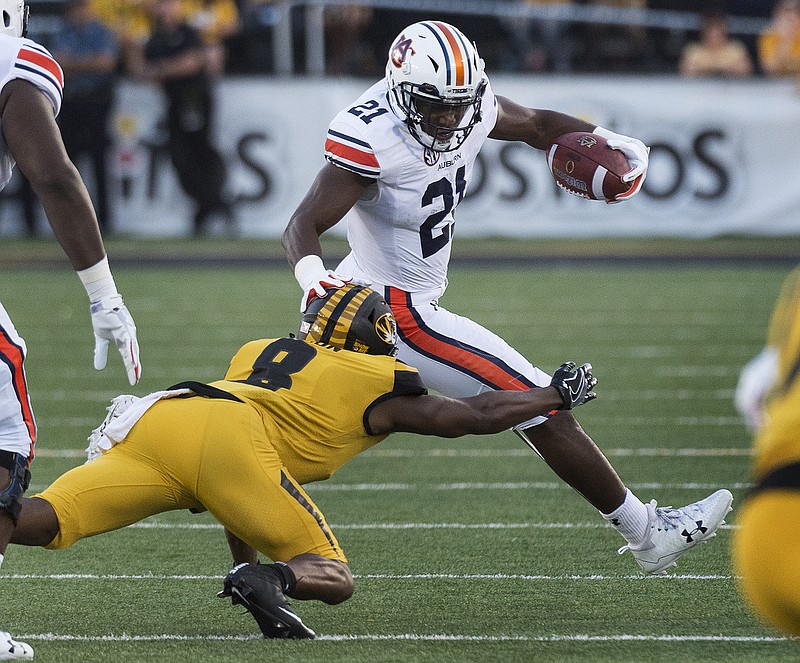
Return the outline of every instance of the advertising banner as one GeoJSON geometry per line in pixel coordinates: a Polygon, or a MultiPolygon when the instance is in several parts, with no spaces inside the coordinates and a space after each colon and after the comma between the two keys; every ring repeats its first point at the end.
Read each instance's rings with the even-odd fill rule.
{"type": "MultiPolygon", "coordinates": [[[[707,237],[725,234],[776,235],[800,234],[800,95],[793,83],[762,80],[733,81],[574,76],[497,76],[491,77],[495,93],[530,107],[563,111],[618,132],[641,138],[651,149],[649,174],[641,193],[629,202],[613,205],[581,199],[558,190],[547,168],[544,153],[522,144],[489,140],[483,148],[467,195],[456,212],[457,232],[463,236],[553,237],[648,236],[707,237]]],[[[355,79],[224,79],[217,84],[216,142],[228,167],[228,186],[242,236],[278,237],[322,165],[325,131],[334,114],[354,101],[371,82],[355,79]]],[[[121,232],[146,236],[181,236],[191,232],[193,206],[180,187],[168,157],[163,119],[165,105],[159,89],[127,82],[120,86],[112,130],[115,139],[109,155],[114,228],[121,232]]],[[[13,182],[0,205],[0,229],[8,233],[20,215],[13,182]]],[[[91,169],[81,167],[91,192],[91,169]]]]}

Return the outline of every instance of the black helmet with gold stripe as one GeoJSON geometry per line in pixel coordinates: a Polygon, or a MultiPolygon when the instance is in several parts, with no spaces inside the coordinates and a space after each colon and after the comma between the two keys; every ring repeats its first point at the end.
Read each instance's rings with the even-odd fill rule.
{"type": "Polygon", "coordinates": [[[298,335],[301,340],[366,354],[393,356],[396,352],[397,334],[396,321],[389,306],[382,295],[364,286],[356,284],[348,284],[340,288],[327,290],[327,297],[312,300],[302,318],[298,335]]]}

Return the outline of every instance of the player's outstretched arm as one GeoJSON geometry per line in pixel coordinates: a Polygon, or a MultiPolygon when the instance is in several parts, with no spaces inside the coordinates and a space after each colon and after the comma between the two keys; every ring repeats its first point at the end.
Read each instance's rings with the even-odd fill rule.
{"type": "Polygon", "coordinates": [[[559,136],[569,133],[582,131],[587,132],[593,132],[594,125],[578,118],[555,111],[528,108],[501,96],[497,96],[498,108],[498,116],[495,126],[489,135],[490,138],[509,141],[522,141],[537,149],[546,150],[555,140],[559,136]]]}
{"type": "Polygon", "coordinates": [[[572,409],[594,399],[596,395],[593,389],[597,383],[589,363],[578,367],[571,361],[562,365],[554,374],[550,386],[523,391],[494,391],[463,399],[453,399],[434,395],[406,396],[391,398],[375,406],[369,416],[370,430],[375,434],[386,434],[394,432],[407,432],[444,437],[457,437],[469,434],[488,434],[500,432],[537,416],[561,409],[572,409]]]}
{"type": "Polygon", "coordinates": [[[649,162],[649,149],[638,139],[615,133],[572,116],[555,111],[526,108],[504,97],[497,96],[498,106],[498,115],[496,123],[488,137],[510,141],[522,141],[535,148],[546,151],[558,137],[573,132],[585,132],[594,133],[606,139],[610,148],[621,151],[629,162],[630,170],[622,177],[623,181],[632,183],[630,190],[612,202],[619,202],[630,198],[640,190],[645,178],[649,162]]]}
{"type": "Polygon", "coordinates": [[[116,287],[107,262],[105,249],[89,194],[76,168],[67,155],[51,104],[43,93],[26,80],[12,80],[4,87],[0,101],[3,137],[18,166],[26,176],[40,199],[55,235],[87,290],[95,339],[94,366],[99,370],[105,367],[108,345],[113,342],[122,356],[130,384],[136,384],[141,374],[136,327],[116,287]]]}

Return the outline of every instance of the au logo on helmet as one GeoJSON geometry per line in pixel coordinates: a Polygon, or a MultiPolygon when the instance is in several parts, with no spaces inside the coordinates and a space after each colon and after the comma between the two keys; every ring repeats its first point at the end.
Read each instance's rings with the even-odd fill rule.
{"type": "Polygon", "coordinates": [[[402,35],[401,36],[392,47],[390,59],[393,65],[398,68],[401,68],[408,58],[409,54],[413,55],[415,52],[412,47],[412,40],[402,35]]]}

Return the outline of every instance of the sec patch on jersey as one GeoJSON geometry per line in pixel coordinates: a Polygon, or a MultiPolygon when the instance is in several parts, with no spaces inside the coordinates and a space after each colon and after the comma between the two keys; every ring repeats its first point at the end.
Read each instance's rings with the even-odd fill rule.
{"type": "Polygon", "coordinates": [[[557,184],[570,193],[588,199],[612,202],[631,189],[632,183],[622,181],[622,176],[632,169],[621,151],[608,147],[606,139],[601,136],[587,132],[574,132],[559,136],[547,151],[548,166],[557,184]]]}

